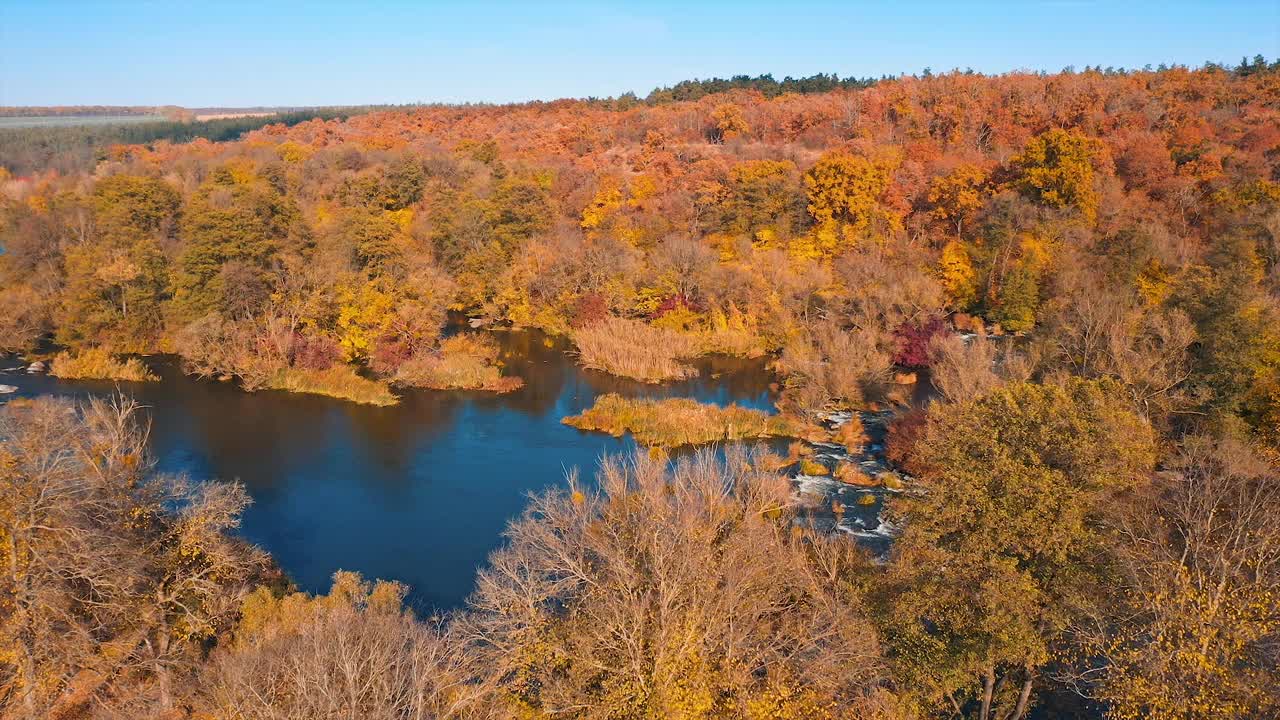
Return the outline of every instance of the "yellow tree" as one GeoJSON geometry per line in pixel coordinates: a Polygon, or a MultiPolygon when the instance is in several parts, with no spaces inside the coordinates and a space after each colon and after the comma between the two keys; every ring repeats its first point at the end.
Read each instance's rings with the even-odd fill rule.
{"type": "Polygon", "coordinates": [[[1098,690],[1114,720],[1186,720],[1277,717],[1280,712],[1280,672],[1273,652],[1280,629],[1280,474],[1268,460],[1240,439],[1190,436],[1165,464],[1167,469],[1131,503],[1122,507],[1115,522],[1121,529],[1115,553],[1119,561],[1119,586],[1103,617],[1082,624],[1085,674],[1097,677],[1098,659],[1104,660],[1098,690]]]}
{"type": "Polygon", "coordinates": [[[337,331],[345,359],[349,361],[367,359],[375,344],[389,330],[394,318],[394,312],[397,302],[395,297],[372,282],[366,282],[358,286],[347,286],[340,289],[338,294],[339,306],[337,321],[337,331]]]}
{"type": "Polygon", "coordinates": [[[1014,158],[1013,164],[1019,172],[1017,187],[1025,194],[1050,208],[1075,208],[1090,222],[1095,221],[1099,197],[1094,186],[1095,168],[1105,150],[1100,140],[1086,136],[1077,130],[1066,130],[1055,128],[1030,140],[1021,155],[1014,158]]]}
{"type": "Polygon", "coordinates": [[[977,295],[976,274],[969,253],[961,242],[953,240],[943,247],[940,263],[941,282],[956,309],[965,309],[972,305],[977,295]]]}
{"type": "Polygon", "coordinates": [[[821,246],[828,251],[838,250],[840,245],[851,245],[858,236],[871,230],[891,231],[901,227],[901,216],[884,203],[895,164],[892,160],[875,160],[841,151],[833,151],[823,156],[804,176],[809,212],[818,224],[816,235],[821,246]]]}
{"type": "Polygon", "coordinates": [[[722,142],[744,134],[750,131],[750,127],[746,120],[742,110],[739,106],[729,103],[718,105],[712,112],[712,118],[713,124],[712,137],[715,142],[722,142]]]}
{"type": "Polygon", "coordinates": [[[964,163],[947,174],[934,178],[930,185],[927,199],[933,206],[931,216],[954,224],[957,236],[961,236],[964,223],[976,213],[982,206],[987,175],[979,166],[964,163]]]}

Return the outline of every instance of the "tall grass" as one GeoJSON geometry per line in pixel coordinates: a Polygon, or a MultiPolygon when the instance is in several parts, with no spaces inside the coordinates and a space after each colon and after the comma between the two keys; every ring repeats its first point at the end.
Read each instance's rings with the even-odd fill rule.
{"type": "Polygon", "coordinates": [[[649,446],[669,447],[704,444],[716,441],[798,436],[805,433],[805,425],[791,418],[733,405],[726,407],[701,403],[688,398],[652,399],[638,399],[624,398],[616,394],[607,394],[598,398],[594,406],[579,415],[563,418],[562,423],[583,430],[605,432],[618,437],[629,431],[639,443],[649,446]]]}
{"type": "Polygon", "coordinates": [[[694,338],[674,330],[653,327],[642,321],[622,318],[609,318],[591,326],[577,330],[573,334],[580,362],[584,367],[650,383],[690,377],[698,372],[681,360],[699,355],[698,343],[694,338]]]}
{"type": "Polygon", "coordinates": [[[324,370],[312,370],[293,367],[279,369],[264,385],[268,388],[293,392],[317,394],[364,404],[383,406],[395,405],[399,399],[385,383],[361,377],[352,366],[339,364],[324,370]]]}
{"type": "Polygon", "coordinates": [[[159,378],[151,372],[142,361],[136,358],[117,359],[104,348],[90,348],[77,353],[65,352],[56,355],[51,365],[50,374],[65,379],[86,379],[140,382],[157,381],[159,378]]]}
{"type": "Polygon", "coordinates": [[[522,378],[501,375],[498,345],[491,339],[478,334],[462,334],[445,339],[438,350],[421,354],[410,359],[398,368],[393,378],[396,384],[442,390],[459,389],[480,390],[503,393],[523,387],[522,378]]]}

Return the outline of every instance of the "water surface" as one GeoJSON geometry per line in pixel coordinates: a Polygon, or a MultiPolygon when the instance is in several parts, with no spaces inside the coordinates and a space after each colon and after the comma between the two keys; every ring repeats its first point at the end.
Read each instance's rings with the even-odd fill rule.
{"type": "MultiPolygon", "coordinates": [[[[407,583],[418,607],[447,609],[459,606],[472,588],[475,571],[500,542],[505,523],[523,510],[528,494],[562,483],[566,472],[575,467],[589,479],[603,454],[631,451],[633,442],[563,426],[560,419],[588,408],[601,393],[616,392],[631,396],[684,396],[708,402],[772,409],[774,398],[763,362],[720,358],[703,360],[697,378],[654,387],[577,368],[563,345],[535,332],[497,333],[509,371],[524,378],[526,387],[506,395],[422,390],[405,392],[398,406],[379,408],[316,396],[267,391],[247,394],[232,385],[184,377],[174,359],[147,359],[162,379],[159,383],[121,383],[120,388],[146,406],[152,419],[151,442],[161,470],[186,473],[197,479],[217,478],[242,481],[255,501],[244,517],[243,535],[269,552],[303,590],[326,591],[332,573],[340,568],[407,583]]],[[[19,386],[19,396],[109,394],[116,388],[113,383],[66,381],[41,375],[0,374],[0,383],[19,386]]]]}

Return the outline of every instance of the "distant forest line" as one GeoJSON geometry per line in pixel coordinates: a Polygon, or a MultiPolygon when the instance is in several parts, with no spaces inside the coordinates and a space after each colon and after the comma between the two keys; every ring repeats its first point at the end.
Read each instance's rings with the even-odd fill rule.
{"type": "MultiPolygon", "coordinates": [[[[412,103],[298,108],[287,109],[267,106],[187,108],[174,105],[152,106],[0,106],[0,117],[88,117],[106,115],[163,115],[172,119],[163,121],[71,126],[0,128],[0,165],[15,175],[25,175],[40,169],[53,169],[66,173],[85,169],[106,158],[106,149],[113,145],[146,145],[160,141],[187,142],[200,138],[215,142],[235,140],[245,133],[278,123],[288,127],[313,119],[344,119],[369,112],[411,109],[415,107],[448,107],[448,103],[412,103]],[[257,113],[280,109],[276,114],[198,119],[201,114],[257,113]]],[[[643,100],[633,91],[611,98],[588,97],[582,102],[624,111],[641,104],[654,105],[698,100],[706,96],[738,91],[755,91],[770,99],[787,94],[820,94],[842,89],[861,89],[902,76],[860,77],[818,73],[807,77],[775,79],[771,73],[752,76],[747,74],[680,81],[668,87],[655,87],[643,100]]],[[[1200,67],[1204,71],[1230,73],[1239,76],[1280,71],[1280,59],[1268,61],[1260,54],[1251,58],[1245,57],[1234,67],[1209,61],[1200,67]]],[[[1094,72],[1109,76],[1158,72],[1185,66],[1161,64],[1137,69],[1095,66],[1085,66],[1082,72],[1094,72]]],[[[929,78],[934,72],[927,68],[912,77],[929,78]]],[[[954,74],[979,75],[972,70],[954,70],[954,74]]],[[[1069,66],[1061,71],[1067,75],[1077,71],[1069,66]]],[[[488,105],[484,103],[466,103],[459,106],[488,105]]]]}

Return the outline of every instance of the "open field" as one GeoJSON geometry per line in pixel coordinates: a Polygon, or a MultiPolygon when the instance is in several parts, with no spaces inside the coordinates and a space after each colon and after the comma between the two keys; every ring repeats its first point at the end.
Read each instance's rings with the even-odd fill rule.
{"type": "Polygon", "coordinates": [[[169,119],[160,115],[86,115],[82,116],[43,116],[21,117],[0,117],[0,129],[42,128],[92,126],[131,124],[139,124],[165,121],[169,119]]]}
{"type": "Polygon", "coordinates": [[[253,112],[226,112],[202,114],[197,114],[194,118],[198,121],[218,120],[257,117],[268,117],[279,113],[272,111],[255,111],[253,112]]]}

